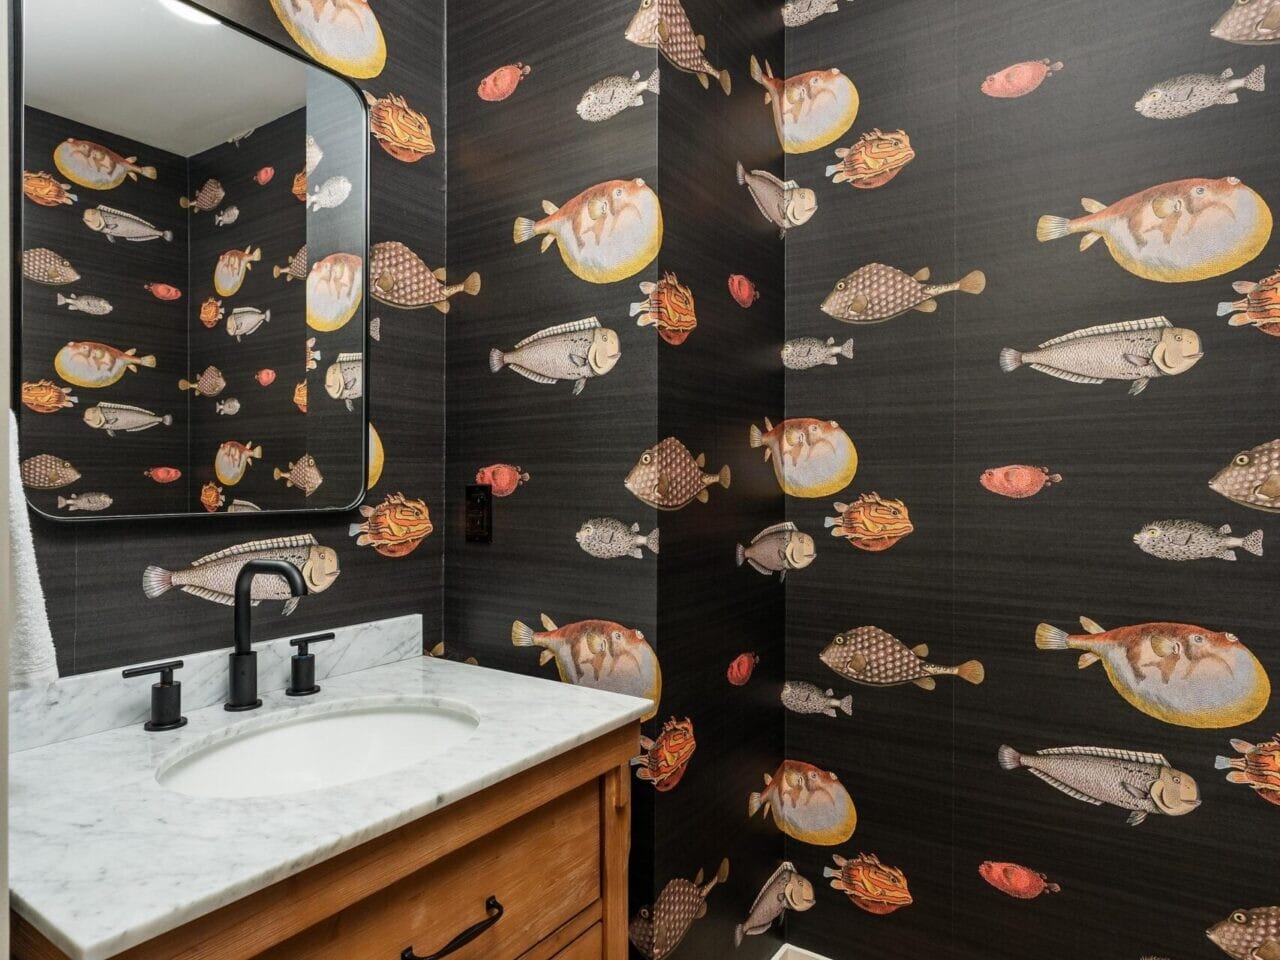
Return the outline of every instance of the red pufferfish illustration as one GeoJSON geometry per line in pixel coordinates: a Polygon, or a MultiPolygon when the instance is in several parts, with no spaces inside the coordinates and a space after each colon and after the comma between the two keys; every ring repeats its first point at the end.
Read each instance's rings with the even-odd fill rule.
{"type": "Polygon", "coordinates": [[[531,67],[521,62],[517,62],[499,67],[487,75],[480,83],[477,89],[478,96],[483,100],[493,102],[505,100],[513,94],[522,79],[530,74],[531,67]]]}
{"type": "Polygon", "coordinates": [[[988,469],[980,476],[980,482],[983,487],[993,493],[1013,499],[1022,499],[1034,496],[1050,485],[1061,483],[1063,479],[1062,475],[1050,472],[1048,467],[1016,464],[988,469]]]}
{"type": "Polygon", "coordinates": [[[1056,883],[1049,882],[1045,875],[1022,865],[1006,862],[985,861],[978,867],[978,872],[987,883],[1009,896],[1020,899],[1034,899],[1045,893],[1060,893],[1062,888],[1056,883]]]}
{"type": "Polygon", "coordinates": [[[490,486],[495,497],[507,497],[514,493],[519,487],[530,480],[530,475],[519,467],[504,463],[496,463],[481,468],[477,471],[475,480],[476,484],[486,484],[490,486]]]}
{"type": "Polygon", "coordinates": [[[755,668],[759,662],[759,656],[753,652],[744,652],[734,659],[728,667],[727,676],[730,683],[736,686],[745,686],[750,680],[755,668]]]}

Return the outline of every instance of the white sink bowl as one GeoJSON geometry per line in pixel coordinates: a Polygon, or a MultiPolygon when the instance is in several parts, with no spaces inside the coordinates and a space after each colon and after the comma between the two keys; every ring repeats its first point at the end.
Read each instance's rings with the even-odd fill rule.
{"type": "Polygon", "coordinates": [[[384,701],[368,699],[285,716],[268,716],[233,725],[181,752],[160,766],[155,777],[162,787],[187,796],[209,798],[241,798],[277,796],[343,785],[387,774],[422,762],[469,738],[480,721],[460,705],[442,705],[435,701],[384,701]]]}

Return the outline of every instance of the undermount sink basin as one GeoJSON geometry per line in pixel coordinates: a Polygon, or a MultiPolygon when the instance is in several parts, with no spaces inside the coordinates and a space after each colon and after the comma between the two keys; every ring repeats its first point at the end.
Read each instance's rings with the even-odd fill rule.
{"type": "Polygon", "coordinates": [[[467,739],[478,725],[478,719],[460,706],[444,706],[434,702],[382,702],[368,700],[285,716],[267,716],[237,724],[188,749],[162,765],[155,776],[162,787],[191,797],[238,798],[277,796],[349,784],[415,765],[467,739]]]}

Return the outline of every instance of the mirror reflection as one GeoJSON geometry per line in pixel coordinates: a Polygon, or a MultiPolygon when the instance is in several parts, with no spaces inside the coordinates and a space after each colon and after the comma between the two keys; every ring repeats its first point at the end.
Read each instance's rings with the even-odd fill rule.
{"type": "Polygon", "coordinates": [[[28,501],[46,515],[66,518],[349,508],[364,494],[366,449],[364,399],[367,115],[358,91],[348,82],[241,32],[178,0],[27,0],[23,7],[23,189],[19,371],[21,473],[28,501]]]}

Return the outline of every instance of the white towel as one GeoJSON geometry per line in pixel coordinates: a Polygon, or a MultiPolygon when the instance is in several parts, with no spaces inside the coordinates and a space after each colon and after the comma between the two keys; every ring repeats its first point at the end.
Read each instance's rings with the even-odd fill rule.
{"type": "Polygon", "coordinates": [[[13,616],[10,659],[10,689],[17,689],[45,685],[58,679],[55,650],[48,620],[43,589],[39,577],[26,501],[19,469],[18,430],[13,410],[8,410],[9,451],[8,508],[13,596],[13,616]]]}

